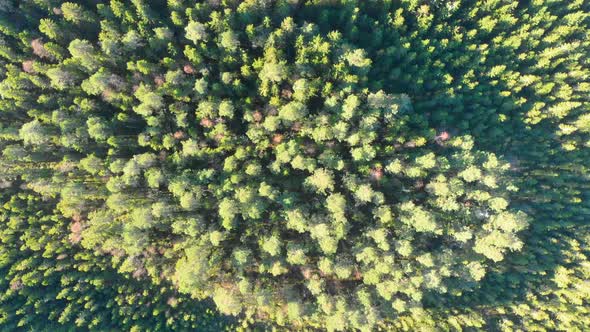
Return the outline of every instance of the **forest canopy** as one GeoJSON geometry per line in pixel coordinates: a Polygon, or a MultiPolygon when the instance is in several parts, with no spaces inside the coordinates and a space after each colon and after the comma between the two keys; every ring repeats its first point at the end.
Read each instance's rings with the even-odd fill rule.
{"type": "Polygon", "coordinates": [[[590,93],[590,4],[585,1],[423,0],[382,1],[330,0],[154,0],[108,1],[0,0],[0,328],[152,331],[272,328],[333,330],[548,330],[581,331],[590,328],[589,199],[590,93]]]}

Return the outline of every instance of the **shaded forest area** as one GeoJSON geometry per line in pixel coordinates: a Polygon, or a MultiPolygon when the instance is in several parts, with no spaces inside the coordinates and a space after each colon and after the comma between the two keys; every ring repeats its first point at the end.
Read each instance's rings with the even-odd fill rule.
{"type": "Polygon", "coordinates": [[[358,0],[156,0],[104,1],[0,0],[0,330],[55,330],[210,331],[243,329],[398,330],[584,331],[590,329],[590,182],[588,168],[590,157],[590,5],[589,1],[358,0]]]}

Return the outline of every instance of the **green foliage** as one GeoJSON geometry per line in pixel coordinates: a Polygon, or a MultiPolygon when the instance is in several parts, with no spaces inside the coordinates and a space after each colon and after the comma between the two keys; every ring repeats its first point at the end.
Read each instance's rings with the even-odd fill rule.
{"type": "Polygon", "coordinates": [[[588,68],[590,5],[584,1],[227,1],[69,1],[0,1],[0,181],[2,204],[0,208],[0,330],[219,330],[234,322],[222,315],[237,316],[244,329],[339,330],[549,330],[582,331],[590,328],[588,249],[590,130],[588,68]]]}
{"type": "Polygon", "coordinates": [[[51,205],[46,204],[39,196],[27,191],[16,192],[9,188],[2,195],[0,238],[0,251],[2,255],[0,266],[3,277],[0,283],[0,308],[2,329],[17,330],[25,327],[35,330],[108,330],[112,329],[131,330],[148,330],[193,329],[218,331],[231,322],[216,315],[203,303],[198,303],[179,293],[168,283],[155,282],[145,275],[145,269],[139,261],[132,264],[134,279],[118,274],[116,270],[126,264],[120,260],[112,260],[103,253],[94,253],[79,247],[80,234],[85,222],[67,220],[51,212],[51,205]]]}

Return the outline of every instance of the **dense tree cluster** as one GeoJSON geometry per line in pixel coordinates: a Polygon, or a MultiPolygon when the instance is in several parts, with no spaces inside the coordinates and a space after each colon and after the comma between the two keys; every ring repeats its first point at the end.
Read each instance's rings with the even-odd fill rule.
{"type": "Polygon", "coordinates": [[[106,256],[96,256],[92,251],[79,249],[76,244],[79,240],[80,222],[69,223],[66,219],[52,213],[52,207],[35,194],[28,192],[16,192],[11,190],[2,196],[0,215],[3,221],[0,227],[0,272],[3,278],[0,282],[0,321],[1,330],[12,331],[24,330],[51,331],[68,329],[115,330],[141,331],[150,330],[188,330],[219,331],[233,322],[216,314],[208,303],[196,303],[187,296],[180,294],[166,281],[157,285],[136,280],[141,271],[136,272],[134,276],[117,275],[116,269],[121,265],[121,261],[112,261],[106,256]]]}
{"type": "Polygon", "coordinates": [[[0,325],[7,327],[47,328],[41,322],[88,329],[163,330],[219,330],[234,323],[233,316],[245,327],[255,324],[303,329],[352,330],[446,328],[480,328],[504,330],[590,329],[589,251],[590,181],[587,165],[590,159],[589,66],[590,5],[585,1],[403,1],[307,0],[112,1],[0,0],[0,184],[3,189],[0,213],[0,325]]]}

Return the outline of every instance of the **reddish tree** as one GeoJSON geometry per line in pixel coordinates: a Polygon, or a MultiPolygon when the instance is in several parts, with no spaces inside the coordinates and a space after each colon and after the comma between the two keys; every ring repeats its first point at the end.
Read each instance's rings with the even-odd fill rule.
{"type": "Polygon", "coordinates": [[[190,74],[194,73],[194,69],[191,65],[187,64],[185,66],[184,64],[183,70],[186,74],[190,74]]]}
{"type": "Polygon", "coordinates": [[[210,128],[214,126],[214,122],[211,119],[207,118],[202,118],[200,122],[201,125],[206,128],[210,128]]]}
{"type": "Polygon", "coordinates": [[[262,121],[263,117],[262,113],[259,111],[255,111],[253,114],[253,119],[257,122],[258,122],[262,121]]]}
{"type": "Polygon", "coordinates": [[[80,242],[82,238],[82,232],[83,226],[79,218],[74,217],[73,219],[75,220],[70,226],[70,234],[69,239],[71,243],[76,244],[80,242]]]}
{"type": "Polygon", "coordinates": [[[160,75],[158,75],[154,77],[154,81],[157,86],[160,86],[164,84],[165,82],[164,78],[160,75]]]}
{"type": "Polygon", "coordinates": [[[183,131],[179,130],[180,131],[176,131],[173,135],[174,138],[179,140],[185,138],[185,133],[183,131]]]}
{"type": "Polygon", "coordinates": [[[40,37],[31,41],[31,45],[34,54],[42,58],[48,58],[52,55],[46,50],[42,41],[40,37]]]}
{"type": "Polygon", "coordinates": [[[32,60],[27,60],[22,63],[22,67],[23,71],[27,72],[28,73],[34,73],[33,62],[32,60]]]}
{"type": "Polygon", "coordinates": [[[435,141],[440,144],[441,143],[449,139],[450,139],[451,135],[446,131],[442,131],[440,134],[435,137],[435,141]]]}
{"type": "Polygon", "coordinates": [[[282,134],[275,134],[272,138],[272,142],[275,144],[280,144],[282,141],[284,137],[282,134]]]}

